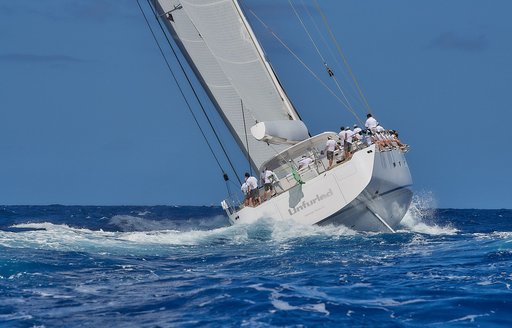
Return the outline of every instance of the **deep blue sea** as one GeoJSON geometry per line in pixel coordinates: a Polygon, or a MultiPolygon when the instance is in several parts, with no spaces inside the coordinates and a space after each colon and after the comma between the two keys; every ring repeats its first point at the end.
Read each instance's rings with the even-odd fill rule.
{"type": "Polygon", "coordinates": [[[512,327],[512,210],[468,210],[423,208],[417,198],[398,233],[358,233],[342,227],[299,226],[294,224],[264,220],[251,225],[230,226],[219,207],[140,206],[0,206],[0,327],[331,327],[347,326],[352,327],[512,327]]]}

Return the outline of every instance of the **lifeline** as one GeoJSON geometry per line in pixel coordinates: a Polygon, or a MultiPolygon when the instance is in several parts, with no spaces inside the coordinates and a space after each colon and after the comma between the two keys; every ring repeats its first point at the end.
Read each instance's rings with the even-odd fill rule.
{"type": "Polygon", "coordinates": [[[309,201],[303,201],[302,204],[292,209],[289,208],[288,211],[290,215],[293,215],[298,212],[310,206],[327,198],[332,196],[333,194],[332,189],[330,189],[327,193],[320,195],[317,194],[316,197],[309,201]]]}

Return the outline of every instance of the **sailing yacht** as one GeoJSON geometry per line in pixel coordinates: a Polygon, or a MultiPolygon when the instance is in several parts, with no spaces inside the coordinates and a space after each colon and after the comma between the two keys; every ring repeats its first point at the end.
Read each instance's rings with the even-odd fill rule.
{"type": "Polygon", "coordinates": [[[412,199],[412,181],[404,150],[397,147],[384,147],[359,141],[355,142],[353,156],[344,160],[340,150],[336,154],[335,166],[329,168],[324,149],[328,138],[338,139],[336,132],[325,132],[312,136],[297,110],[292,104],[280,83],[237,0],[155,0],[153,3],[161,19],[172,36],[231,133],[257,173],[269,168],[277,175],[279,182],[275,184],[276,195],[256,206],[245,206],[233,195],[221,202],[231,224],[250,223],[265,218],[280,220],[292,220],[300,224],[327,224],[344,225],[354,230],[394,232],[407,211],[412,199]],[[304,156],[310,157],[312,163],[299,169],[297,163],[304,156]]]}

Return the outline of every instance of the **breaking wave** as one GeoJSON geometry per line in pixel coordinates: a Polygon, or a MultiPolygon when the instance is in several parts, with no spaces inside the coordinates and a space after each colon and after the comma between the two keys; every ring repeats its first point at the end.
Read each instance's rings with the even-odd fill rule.
{"type": "MultiPolygon", "coordinates": [[[[419,194],[415,194],[410,207],[408,211],[401,222],[401,224],[405,229],[407,231],[431,235],[455,235],[460,231],[454,227],[450,223],[443,225],[436,222],[436,200],[431,192],[424,192],[419,194]]],[[[403,232],[405,230],[399,230],[403,232]]]]}
{"type": "Polygon", "coordinates": [[[195,218],[166,219],[155,220],[131,215],[115,215],[108,221],[108,225],[115,228],[116,231],[130,232],[137,231],[147,231],[170,230],[190,231],[193,230],[210,230],[230,225],[226,217],[222,215],[216,215],[211,217],[195,218]]]}
{"type": "MultiPolygon", "coordinates": [[[[106,253],[144,253],[159,254],[170,247],[177,246],[243,245],[257,242],[284,243],[302,238],[337,238],[355,236],[356,232],[342,226],[336,227],[304,226],[289,222],[269,220],[261,220],[249,225],[242,224],[231,226],[223,226],[211,229],[199,229],[198,226],[203,228],[209,225],[198,219],[199,223],[190,221],[188,225],[167,220],[151,222],[142,218],[123,216],[114,216],[111,220],[125,231],[106,231],[72,227],[65,224],[56,224],[47,222],[18,224],[11,226],[9,230],[5,231],[0,230],[0,245],[13,248],[50,249],[64,251],[80,251],[106,253]]],[[[216,225],[224,218],[214,217],[209,219],[216,225]]]]}

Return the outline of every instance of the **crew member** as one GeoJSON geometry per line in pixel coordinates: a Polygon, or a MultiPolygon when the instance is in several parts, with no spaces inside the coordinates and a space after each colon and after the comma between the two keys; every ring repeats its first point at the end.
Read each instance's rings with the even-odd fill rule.
{"type": "Polygon", "coordinates": [[[277,176],[274,172],[267,168],[265,168],[265,169],[262,173],[262,174],[261,178],[264,185],[264,190],[263,201],[266,201],[267,197],[267,193],[271,192],[271,197],[275,195],[275,192],[273,195],[272,192],[274,192],[273,184],[274,182],[278,182],[279,180],[277,176]]]}
{"type": "Polygon", "coordinates": [[[331,136],[328,136],[326,144],[325,149],[327,156],[328,162],[329,160],[328,170],[331,169],[333,163],[334,155],[335,150],[339,148],[336,142],[336,141],[333,140],[331,136]]]}
{"type": "Polygon", "coordinates": [[[301,159],[298,163],[298,168],[299,170],[303,168],[308,166],[309,164],[313,163],[313,160],[305,155],[303,155],[301,159]]]}
{"type": "Polygon", "coordinates": [[[368,113],[367,115],[367,119],[365,123],[365,127],[371,131],[373,132],[373,130],[377,127],[378,123],[376,119],[374,118],[373,118],[372,114],[368,113]]]}
{"type": "Polygon", "coordinates": [[[249,203],[253,206],[257,206],[260,202],[259,192],[257,179],[246,172],[245,175],[245,181],[248,187],[249,193],[249,203]]]}

